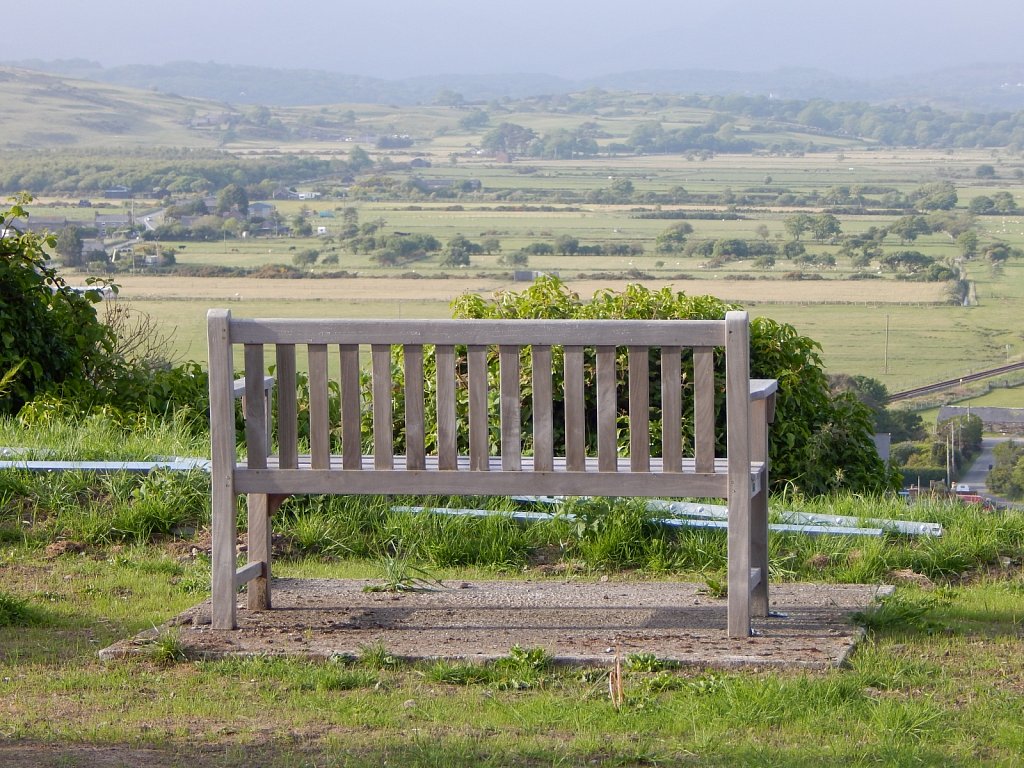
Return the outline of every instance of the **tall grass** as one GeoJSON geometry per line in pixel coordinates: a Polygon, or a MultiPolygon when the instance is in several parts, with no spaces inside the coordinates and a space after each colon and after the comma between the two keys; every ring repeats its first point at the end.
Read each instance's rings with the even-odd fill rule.
{"type": "MultiPolygon", "coordinates": [[[[400,551],[416,567],[447,568],[475,567],[508,572],[529,567],[535,560],[557,558],[567,567],[592,571],[631,569],[651,574],[719,578],[726,570],[725,532],[696,529],[668,529],[657,524],[641,502],[610,499],[571,502],[550,521],[519,523],[506,514],[515,506],[508,500],[491,498],[413,498],[313,496],[288,499],[273,522],[284,555],[328,561],[355,560],[376,561],[400,551]],[[492,510],[491,516],[475,517],[396,511],[399,504],[433,507],[476,507],[492,510]]],[[[941,523],[945,533],[940,537],[889,534],[879,538],[775,532],[769,539],[773,580],[828,580],[857,583],[882,583],[897,571],[909,571],[939,583],[957,583],[969,572],[997,571],[1024,558],[1024,513],[992,512],[939,500],[924,500],[912,506],[895,497],[867,498],[850,495],[812,498],[784,495],[771,501],[772,509],[867,518],[917,519],[941,523]]],[[[0,471],[0,542],[40,544],[59,537],[92,546],[121,542],[137,544],[190,535],[209,524],[209,478],[201,472],[155,472],[141,476],[79,472],[40,473],[0,471]]],[[[65,458],[136,459],[187,453],[201,456],[206,447],[182,424],[153,422],[132,430],[96,418],[72,424],[57,419],[26,430],[13,420],[0,420],[0,442],[45,455],[65,458]]]]}

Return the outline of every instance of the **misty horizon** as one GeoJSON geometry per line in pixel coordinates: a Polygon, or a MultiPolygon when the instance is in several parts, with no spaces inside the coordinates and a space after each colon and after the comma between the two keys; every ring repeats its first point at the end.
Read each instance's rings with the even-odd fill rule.
{"type": "Polygon", "coordinates": [[[92,6],[41,0],[18,9],[17,25],[45,33],[7,36],[4,45],[4,61],[83,59],[108,68],[187,61],[329,72],[389,80],[422,76],[535,74],[579,81],[629,72],[702,70],[761,73],[804,68],[853,79],[877,79],[983,64],[1021,64],[1018,30],[1024,26],[1024,5],[1003,0],[980,0],[968,6],[943,2],[926,6],[904,0],[865,0],[855,6],[824,9],[808,0],[779,0],[770,7],[752,0],[731,0],[717,4],[642,0],[627,7],[574,0],[556,4],[522,0],[514,8],[485,6],[465,0],[440,0],[427,4],[399,0],[383,6],[341,6],[325,0],[310,0],[285,12],[267,0],[208,2],[180,0],[171,11],[151,0],[107,0],[101,14],[92,6]]]}

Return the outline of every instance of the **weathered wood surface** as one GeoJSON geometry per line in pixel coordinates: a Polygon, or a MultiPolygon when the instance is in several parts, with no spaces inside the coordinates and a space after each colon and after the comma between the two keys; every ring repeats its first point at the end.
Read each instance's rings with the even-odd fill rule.
{"type": "Polygon", "coordinates": [[[729,506],[729,634],[749,635],[750,616],[767,612],[767,578],[751,579],[751,573],[767,574],[767,426],[773,416],[775,381],[749,379],[749,322],[745,313],[732,312],[722,321],[428,320],[313,320],[233,319],[226,310],[212,310],[209,319],[214,535],[214,627],[234,628],[236,584],[249,583],[251,609],[270,607],[269,517],[290,494],[516,495],[521,494],[727,498],[729,506]],[[234,570],[235,498],[243,493],[250,497],[250,566],[234,570]],[[236,459],[233,369],[234,351],[241,350],[246,374],[243,459],[236,459]],[[277,365],[276,410],[256,395],[268,359],[277,365]],[[308,398],[303,408],[297,393],[296,349],[304,348],[308,357],[308,398]],[[651,406],[661,407],[661,424],[651,422],[651,406]],[[724,387],[724,432],[719,418],[724,387]],[[399,390],[395,371],[405,382],[399,390]]]}

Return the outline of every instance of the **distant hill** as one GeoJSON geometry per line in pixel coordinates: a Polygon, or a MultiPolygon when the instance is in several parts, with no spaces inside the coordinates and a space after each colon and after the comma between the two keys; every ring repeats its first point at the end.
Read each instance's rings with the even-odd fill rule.
{"type": "Polygon", "coordinates": [[[214,147],[219,139],[211,132],[203,133],[189,127],[207,115],[219,115],[232,111],[227,105],[152,90],[148,91],[22,69],[0,67],[0,99],[4,106],[0,116],[0,149],[10,149],[109,146],[113,143],[124,149],[142,146],[171,146],[214,147]]]}
{"type": "Polygon", "coordinates": [[[106,68],[85,60],[16,62],[17,66],[45,72],[182,96],[241,104],[292,106],[349,103],[410,105],[434,103],[442,92],[453,92],[471,102],[575,92],[592,88],[676,94],[737,95],[770,95],[787,99],[816,99],[933,106],[943,109],[1017,111],[1024,109],[1024,63],[979,65],[875,80],[851,79],[812,69],[787,69],[761,73],[706,70],[654,70],[619,73],[581,80],[573,80],[540,74],[475,75],[455,74],[388,80],[325,71],[282,69],[180,61],[158,66],[122,66],[106,68]]]}

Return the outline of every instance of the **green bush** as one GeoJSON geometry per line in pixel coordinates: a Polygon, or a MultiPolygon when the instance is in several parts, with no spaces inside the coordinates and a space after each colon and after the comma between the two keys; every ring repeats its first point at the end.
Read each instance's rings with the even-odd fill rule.
{"type": "MultiPolygon", "coordinates": [[[[779,382],[775,421],[771,428],[770,453],[773,486],[777,489],[785,485],[807,494],[829,493],[841,489],[857,492],[879,492],[899,487],[900,475],[886,468],[873,445],[872,412],[849,393],[831,394],[816,342],[799,334],[793,326],[759,316],[751,321],[751,375],[757,378],[776,378],[779,382]]],[[[521,293],[503,292],[491,301],[470,293],[457,298],[453,305],[455,318],[636,319],[720,319],[737,307],[710,296],[691,296],[665,288],[655,291],[636,284],[627,286],[623,293],[601,290],[587,303],[570,291],[555,277],[542,277],[521,293]]],[[[652,429],[660,420],[660,409],[652,406],[652,429]]],[[[524,418],[529,418],[529,403],[523,403],[524,418]]],[[[596,410],[596,403],[588,403],[588,408],[596,410]]],[[[719,418],[724,420],[724,410],[720,408],[719,418]]],[[[626,392],[623,378],[620,393],[626,392]]]]}
{"type": "Polygon", "coordinates": [[[46,249],[56,247],[55,238],[17,229],[29,215],[24,206],[30,198],[21,195],[8,210],[0,210],[0,258],[0,414],[19,414],[25,423],[38,423],[59,414],[60,418],[101,414],[126,425],[138,416],[188,413],[195,429],[206,429],[208,406],[207,373],[195,362],[173,365],[162,357],[166,344],[154,322],[125,306],[109,305],[105,318],[97,314],[95,304],[103,299],[101,287],[84,291],[72,288],[50,263],[46,249]]]}
{"type": "Polygon", "coordinates": [[[101,299],[99,290],[81,293],[71,288],[50,264],[46,249],[56,247],[56,237],[20,231],[19,226],[29,216],[24,206],[31,199],[26,196],[13,197],[10,209],[0,209],[0,374],[3,378],[3,388],[0,392],[0,413],[11,414],[38,394],[52,391],[61,385],[83,383],[98,360],[113,346],[113,334],[99,321],[93,304],[101,299]]]}

